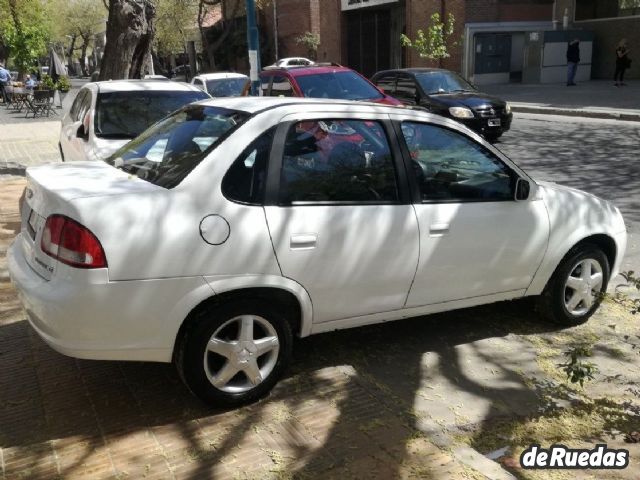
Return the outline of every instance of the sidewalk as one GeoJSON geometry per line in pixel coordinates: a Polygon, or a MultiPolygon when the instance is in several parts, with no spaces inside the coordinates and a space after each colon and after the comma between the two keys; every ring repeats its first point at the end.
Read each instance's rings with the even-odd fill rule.
{"type": "Polygon", "coordinates": [[[485,85],[478,87],[484,92],[495,95],[511,103],[513,111],[527,113],[536,113],[622,120],[640,121],[640,80],[629,80],[626,87],[615,87],[613,80],[592,80],[579,84],[575,87],[568,87],[564,84],[527,84],[513,83],[507,84],[485,85]]]}

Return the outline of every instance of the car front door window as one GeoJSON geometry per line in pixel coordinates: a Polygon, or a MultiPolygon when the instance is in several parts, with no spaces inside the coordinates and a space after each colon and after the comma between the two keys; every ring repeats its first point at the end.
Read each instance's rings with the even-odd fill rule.
{"type": "Polygon", "coordinates": [[[423,202],[452,201],[460,202],[477,201],[508,201],[514,198],[513,192],[516,176],[506,165],[481,145],[457,132],[438,126],[414,122],[403,122],[401,128],[403,136],[410,153],[414,173],[420,189],[421,198],[423,202]]]}

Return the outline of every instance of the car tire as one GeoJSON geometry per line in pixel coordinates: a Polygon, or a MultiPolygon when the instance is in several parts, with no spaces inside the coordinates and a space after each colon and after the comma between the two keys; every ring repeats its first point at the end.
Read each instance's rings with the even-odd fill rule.
{"type": "Polygon", "coordinates": [[[220,407],[231,408],[254,402],[267,394],[275,385],[284,372],[290,361],[292,345],[292,333],[289,321],[271,305],[260,299],[244,300],[207,307],[198,312],[187,328],[178,346],[175,361],[180,376],[191,392],[207,404],[220,407]]]}
{"type": "Polygon", "coordinates": [[[594,245],[585,243],[576,246],[563,258],[538,300],[538,309],[543,316],[554,323],[565,326],[577,326],[587,321],[600,305],[602,294],[606,292],[610,271],[608,259],[601,249],[594,245]],[[585,273],[588,267],[590,272],[585,273]]]}
{"type": "Polygon", "coordinates": [[[492,144],[497,142],[499,138],[500,138],[502,134],[485,134],[484,136],[487,141],[492,144]]]}

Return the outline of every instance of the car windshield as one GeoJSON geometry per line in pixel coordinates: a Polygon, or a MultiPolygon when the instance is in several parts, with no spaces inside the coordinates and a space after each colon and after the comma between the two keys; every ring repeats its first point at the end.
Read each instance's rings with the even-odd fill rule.
{"type": "Polygon", "coordinates": [[[231,78],[229,79],[224,79],[210,80],[206,81],[207,90],[210,95],[214,97],[230,97],[241,96],[248,80],[245,78],[231,78]]]}
{"type": "Polygon", "coordinates": [[[475,88],[460,76],[452,72],[436,71],[432,72],[417,73],[416,78],[426,94],[449,93],[453,92],[476,91],[475,88]]]}
{"type": "Polygon", "coordinates": [[[383,95],[373,86],[367,81],[356,73],[351,71],[340,71],[336,72],[331,72],[297,76],[296,80],[302,92],[305,97],[357,100],[373,100],[383,98],[383,95]]]}
{"type": "Polygon", "coordinates": [[[249,113],[221,108],[198,105],[191,105],[173,114],[150,128],[120,149],[105,161],[110,164],[149,182],[167,188],[172,188],[179,184],[219,143],[249,117],[249,113]]]}
{"type": "Polygon", "coordinates": [[[100,93],[97,100],[95,119],[95,135],[102,138],[134,138],[153,124],[184,105],[210,97],[203,91],[181,91],[137,90],[131,91],[100,93]]]}

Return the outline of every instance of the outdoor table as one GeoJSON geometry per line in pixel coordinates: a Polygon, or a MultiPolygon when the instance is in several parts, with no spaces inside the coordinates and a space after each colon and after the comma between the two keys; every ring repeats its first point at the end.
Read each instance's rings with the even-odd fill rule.
{"type": "Polygon", "coordinates": [[[11,107],[20,112],[21,112],[29,96],[32,95],[32,90],[27,88],[13,87],[13,91],[11,93],[11,101],[9,105],[13,105],[11,107]]]}

